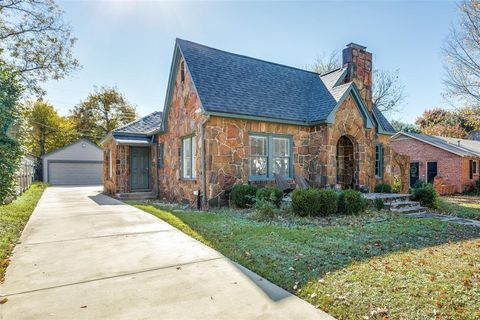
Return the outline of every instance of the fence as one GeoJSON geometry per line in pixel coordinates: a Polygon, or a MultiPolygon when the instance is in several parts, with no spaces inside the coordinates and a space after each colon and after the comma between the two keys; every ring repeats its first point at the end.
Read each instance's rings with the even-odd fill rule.
{"type": "Polygon", "coordinates": [[[34,156],[27,155],[22,158],[20,167],[16,175],[17,185],[17,191],[18,195],[22,194],[26,190],[29,188],[34,180],[35,173],[36,159],[34,156]]]}

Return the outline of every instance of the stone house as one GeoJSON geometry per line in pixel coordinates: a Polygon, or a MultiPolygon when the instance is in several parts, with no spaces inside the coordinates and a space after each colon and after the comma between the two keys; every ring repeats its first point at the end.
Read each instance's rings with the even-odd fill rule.
{"type": "Polygon", "coordinates": [[[433,183],[435,187],[440,194],[445,194],[468,191],[472,189],[475,183],[479,178],[480,146],[480,141],[426,135],[413,133],[400,132],[393,136],[391,144],[394,151],[400,154],[407,155],[410,159],[410,186],[414,186],[417,181],[433,183]]]}
{"type": "Polygon", "coordinates": [[[282,175],[289,181],[293,181],[294,175],[302,175],[314,186],[353,188],[367,187],[371,189],[378,183],[391,183],[392,153],[389,139],[395,132],[384,116],[372,103],[372,55],[365,47],[351,43],[343,51],[343,67],[323,75],[300,69],[223,51],[188,41],[176,39],[163,114],[157,112],[113,132],[103,140],[105,158],[104,183],[105,192],[120,196],[134,192],[149,192],[162,199],[205,207],[221,205],[226,202],[226,195],[234,184],[247,183],[264,185],[272,182],[274,173],[282,175]]]}

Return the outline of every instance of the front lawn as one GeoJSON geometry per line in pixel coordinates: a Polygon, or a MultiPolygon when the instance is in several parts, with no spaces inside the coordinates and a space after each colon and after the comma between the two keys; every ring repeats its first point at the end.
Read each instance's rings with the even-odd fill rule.
{"type": "Polygon", "coordinates": [[[480,220],[480,196],[460,195],[456,196],[448,196],[440,197],[438,203],[438,210],[439,212],[464,218],[471,219],[480,220]]]}
{"type": "Polygon", "coordinates": [[[360,217],[336,217],[312,220],[283,216],[272,222],[260,222],[252,219],[248,213],[231,210],[212,212],[175,211],[147,204],[134,204],[211,246],[225,255],[340,319],[477,319],[480,315],[480,228],[450,224],[431,219],[414,219],[382,213],[375,213],[360,217]]]}
{"type": "Polygon", "coordinates": [[[4,274],[9,261],[7,257],[10,253],[14,245],[20,236],[28,220],[47,185],[42,183],[34,183],[31,187],[20,196],[16,200],[9,204],[4,205],[0,205],[0,279],[3,279],[4,274]]]}

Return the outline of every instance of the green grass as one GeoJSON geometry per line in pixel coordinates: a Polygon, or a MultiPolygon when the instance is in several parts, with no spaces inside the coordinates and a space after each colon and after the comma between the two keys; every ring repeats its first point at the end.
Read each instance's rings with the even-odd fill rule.
{"type": "Polygon", "coordinates": [[[171,212],[167,209],[149,205],[133,204],[138,207],[160,218],[219,251],[225,255],[340,319],[407,319],[479,319],[480,302],[480,228],[450,224],[432,219],[413,219],[382,213],[372,213],[362,217],[332,217],[328,219],[299,219],[284,214],[271,222],[260,222],[252,219],[250,214],[236,211],[200,212],[171,212]]]}
{"type": "Polygon", "coordinates": [[[437,211],[447,214],[457,216],[463,218],[471,219],[480,220],[480,196],[453,196],[449,197],[440,197],[438,200],[437,211]]]}
{"type": "Polygon", "coordinates": [[[8,257],[14,245],[20,236],[28,220],[47,185],[42,183],[34,183],[30,188],[10,204],[0,205],[0,279],[3,279],[4,274],[9,261],[8,257]]]}

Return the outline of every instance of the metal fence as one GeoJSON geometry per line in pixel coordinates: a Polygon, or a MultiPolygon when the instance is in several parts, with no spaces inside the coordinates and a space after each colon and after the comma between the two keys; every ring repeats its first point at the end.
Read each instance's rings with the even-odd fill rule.
{"type": "Polygon", "coordinates": [[[19,196],[21,194],[30,187],[34,180],[35,176],[35,169],[37,160],[34,156],[27,155],[22,158],[20,167],[16,175],[17,185],[17,192],[19,196]]]}

